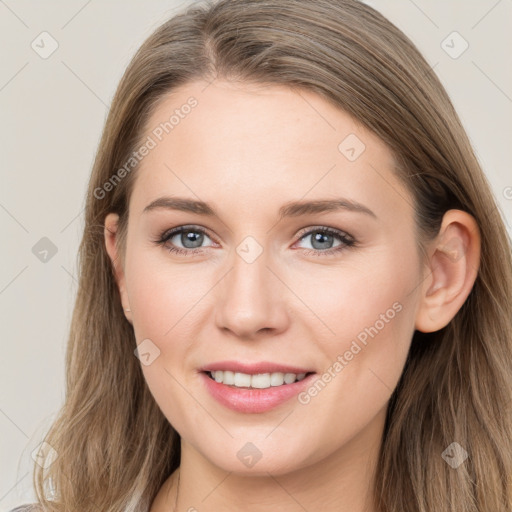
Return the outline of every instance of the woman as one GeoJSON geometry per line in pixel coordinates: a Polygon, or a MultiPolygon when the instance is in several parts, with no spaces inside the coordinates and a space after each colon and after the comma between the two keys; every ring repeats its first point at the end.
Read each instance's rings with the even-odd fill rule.
{"type": "Polygon", "coordinates": [[[50,511],[123,511],[314,510],[368,512],[504,512],[512,510],[511,331],[512,264],[510,243],[487,182],[444,88],[412,43],[377,11],[354,0],[224,0],[206,7],[195,7],[163,24],[140,48],[126,71],[113,101],[89,184],[84,235],[80,248],[80,281],[67,354],[67,394],[64,407],[45,440],[58,454],[46,471],[36,467],[35,482],[40,504],[50,511]]]}

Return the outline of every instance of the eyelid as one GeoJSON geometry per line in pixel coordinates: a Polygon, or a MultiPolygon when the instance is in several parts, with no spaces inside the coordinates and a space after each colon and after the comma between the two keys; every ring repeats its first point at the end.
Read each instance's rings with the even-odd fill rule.
{"type": "MultiPolygon", "coordinates": [[[[356,239],[351,235],[343,230],[324,225],[314,225],[302,229],[295,235],[296,241],[293,245],[295,245],[307,236],[315,232],[322,232],[336,236],[343,242],[338,246],[324,250],[306,249],[302,249],[307,254],[331,256],[345,249],[356,245],[356,239]]],[[[217,243],[216,237],[211,235],[208,229],[198,225],[186,224],[174,227],[163,232],[159,238],[154,243],[165,246],[168,241],[176,235],[184,231],[198,232],[204,234],[217,243]]],[[[193,248],[193,249],[177,247],[173,245],[173,248],[166,248],[171,252],[181,253],[187,255],[193,255],[201,252],[211,246],[193,248]]]]}
{"type": "Polygon", "coordinates": [[[339,236],[343,236],[351,240],[356,240],[350,234],[343,230],[324,225],[313,225],[315,226],[310,226],[300,231],[296,236],[299,239],[303,238],[305,235],[309,234],[313,231],[322,231],[338,235],[339,236]]]}
{"type": "MultiPolygon", "coordinates": [[[[211,234],[208,229],[198,225],[190,225],[181,225],[164,231],[160,238],[161,239],[166,241],[178,232],[189,230],[196,230],[201,233],[205,234],[213,240],[217,238],[211,234]]],[[[314,225],[301,229],[295,236],[295,238],[300,239],[314,230],[325,231],[344,236],[354,241],[354,237],[347,232],[343,230],[324,225],[314,225]]]]}
{"type": "Polygon", "coordinates": [[[179,233],[182,231],[195,231],[203,233],[207,235],[211,238],[216,238],[211,235],[208,229],[198,225],[184,224],[185,225],[180,225],[170,229],[166,230],[162,233],[161,238],[166,240],[170,238],[177,233],[179,233]]]}

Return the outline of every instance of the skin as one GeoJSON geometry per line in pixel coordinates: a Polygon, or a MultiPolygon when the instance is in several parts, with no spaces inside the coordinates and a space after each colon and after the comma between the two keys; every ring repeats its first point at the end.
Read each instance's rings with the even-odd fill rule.
{"type": "MultiPolygon", "coordinates": [[[[412,207],[414,200],[394,174],[392,154],[380,139],[316,94],[275,85],[262,86],[216,81],[211,84],[196,81],[173,91],[155,110],[146,128],[147,135],[193,95],[199,104],[142,160],[130,200],[128,228],[124,259],[117,245],[117,215],[109,214],[105,220],[105,244],[114,266],[126,318],[133,324],[137,343],[149,338],[161,353],[149,366],[141,366],[151,392],[166,417],[180,435],[182,452],[178,500],[176,510],[177,472],[169,477],[154,501],[150,512],[171,511],[291,511],[315,510],[351,512],[376,511],[371,498],[375,465],[381,443],[387,403],[401,375],[414,330],[429,332],[440,329],[454,317],[472,288],[478,267],[480,238],[473,217],[456,209],[446,212],[439,236],[427,246],[427,260],[420,261],[412,207]],[[235,412],[218,403],[204,388],[197,368],[219,360],[271,361],[314,369],[320,376],[351,347],[353,340],[397,303],[402,308],[307,405],[293,398],[269,412],[254,414],[235,412]],[[363,204],[376,215],[342,210],[278,219],[278,208],[293,200],[331,199],[340,197],[363,204]],[[206,229],[201,254],[176,255],[154,242],[167,229],[192,224],[206,229]],[[177,196],[206,201],[218,212],[218,218],[161,208],[142,213],[145,207],[160,196],[177,196]],[[330,255],[324,255],[308,229],[325,226],[350,234],[357,244],[330,255]],[[365,144],[365,151],[354,161],[349,161],[337,146],[351,133],[365,144]],[[263,252],[250,264],[235,251],[247,235],[255,238],[263,252]],[[263,454],[254,467],[245,467],[236,454],[249,441],[263,454]]],[[[185,248],[179,234],[166,244],[185,248]]],[[[335,236],[326,248],[337,248],[342,242],[335,236]]]]}

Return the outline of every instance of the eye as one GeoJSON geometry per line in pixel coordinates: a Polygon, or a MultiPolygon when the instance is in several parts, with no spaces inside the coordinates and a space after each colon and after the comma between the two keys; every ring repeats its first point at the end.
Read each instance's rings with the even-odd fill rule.
{"type": "Polygon", "coordinates": [[[351,236],[344,232],[331,228],[323,226],[319,226],[308,230],[308,231],[302,234],[299,241],[309,239],[311,242],[312,250],[308,249],[305,254],[312,255],[329,255],[336,253],[354,245],[355,245],[355,241],[351,236]],[[335,239],[339,239],[340,243],[333,246],[335,239]]]}
{"type": "Polygon", "coordinates": [[[164,232],[156,243],[163,245],[171,252],[180,254],[189,255],[201,252],[202,247],[205,237],[210,238],[204,229],[197,226],[180,226],[180,227],[164,232]],[[182,247],[181,247],[177,244],[182,244],[182,247]]]}
{"type": "MultiPolygon", "coordinates": [[[[204,243],[205,237],[211,239],[206,230],[198,226],[182,226],[163,232],[155,243],[166,247],[169,252],[189,256],[199,253],[206,247],[202,245],[204,243]]],[[[332,255],[356,244],[355,240],[345,232],[323,226],[311,228],[301,234],[299,241],[305,240],[309,237],[311,241],[312,248],[305,251],[307,255],[323,256],[332,255]],[[335,238],[339,240],[338,245],[333,245],[335,238]]]]}

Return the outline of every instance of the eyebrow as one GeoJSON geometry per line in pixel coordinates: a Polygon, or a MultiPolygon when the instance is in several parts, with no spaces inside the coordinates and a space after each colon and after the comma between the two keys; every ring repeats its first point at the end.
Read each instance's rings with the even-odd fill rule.
{"type": "MultiPolygon", "coordinates": [[[[284,204],[279,210],[279,215],[280,219],[287,217],[296,217],[308,214],[323,213],[333,211],[343,210],[366,214],[376,219],[377,217],[374,212],[365,206],[355,201],[343,198],[303,201],[294,201],[284,204]]],[[[206,216],[218,216],[212,206],[205,202],[186,198],[165,196],[156,199],[146,206],[142,212],[145,213],[157,209],[166,209],[183,211],[206,216]]]]}

